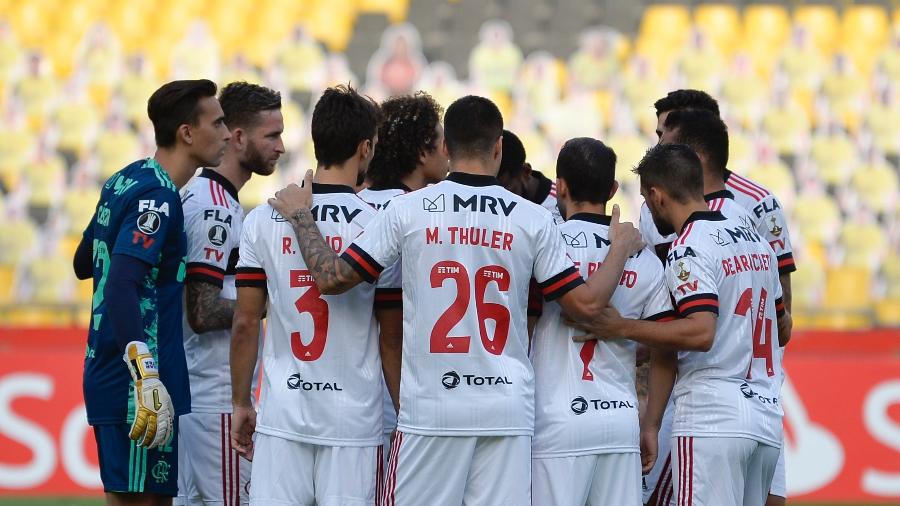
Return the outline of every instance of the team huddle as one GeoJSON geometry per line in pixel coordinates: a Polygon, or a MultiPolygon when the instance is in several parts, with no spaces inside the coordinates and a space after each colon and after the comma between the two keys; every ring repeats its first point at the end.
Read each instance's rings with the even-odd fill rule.
{"type": "Polygon", "coordinates": [[[108,504],[339,505],[742,505],[785,504],[781,393],[783,349],[790,337],[790,274],[795,266],[781,204],[767,190],[727,170],[728,134],[714,99],[697,90],[677,90],[656,102],[659,141],[634,169],[645,201],[638,229],[618,217],[615,151],[596,138],[573,138],[560,147],[555,182],[530,167],[522,141],[506,129],[498,107],[485,97],[465,96],[444,110],[426,93],[390,98],[380,105],[344,85],[323,91],[311,116],[311,134],[318,168],[245,215],[238,194],[249,178],[270,176],[284,150],[280,94],[262,86],[237,81],[219,91],[210,80],[174,81],[157,90],[147,103],[158,149],[154,156],[131,164],[108,180],[73,261],[77,277],[94,279],[93,315],[85,360],[84,390],[89,422],[94,428],[108,504]]]}

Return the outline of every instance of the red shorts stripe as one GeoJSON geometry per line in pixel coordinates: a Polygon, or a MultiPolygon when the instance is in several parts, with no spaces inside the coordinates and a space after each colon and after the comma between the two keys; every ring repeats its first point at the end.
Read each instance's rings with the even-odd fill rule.
{"type": "Polygon", "coordinates": [[[666,483],[671,482],[671,471],[670,467],[671,461],[671,454],[666,459],[660,474],[653,494],[656,498],[656,504],[659,505],[666,504],[662,501],[666,494],[666,483]]]}
{"type": "Polygon", "coordinates": [[[692,506],[693,480],[693,436],[688,439],[688,448],[689,446],[688,455],[689,460],[688,471],[688,506],[692,506]]]}
{"type": "Polygon", "coordinates": [[[221,414],[220,417],[221,441],[221,461],[220,465],[222,472],[222,493],[223,501],[227,496],[227,487],[226,470],[225,465],[226,461],[225,454],[227,446],[226,437],[230,437],[230,435],[226,436],[225,425],[225,414],[221,414]]]}

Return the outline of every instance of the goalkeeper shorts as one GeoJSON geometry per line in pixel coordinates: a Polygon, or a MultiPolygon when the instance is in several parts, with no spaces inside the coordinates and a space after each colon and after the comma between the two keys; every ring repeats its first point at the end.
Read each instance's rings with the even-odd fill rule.
{"type": "Polygon", "coordinates": [[[173,435],[169,443],[165,446],[147,450],[129,438],[131,424],[106,424],[93,426],[97,445],[101,478],[105,492],[126,493],[149,493],[173,497],[177,495],[178,465],[178,422],[176,417],[173,435]]]}

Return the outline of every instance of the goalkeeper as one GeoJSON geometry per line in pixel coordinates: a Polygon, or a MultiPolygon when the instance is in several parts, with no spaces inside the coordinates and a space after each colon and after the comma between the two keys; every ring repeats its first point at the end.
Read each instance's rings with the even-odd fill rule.
{"type": "Polygon", "coordinates": [[[182,293],[185,274],[186,237],[179,188],[187,183],[199,166],[217,166],[221,160],[229,136],[213,82],[206,80],[168,82],[153,94],[148,101],[148,114],[153,124],[158,149],[153,157],[137,161],[113,175],[104,185],[95,213],[76,251],[73,263],[78,279],[93,278],[93,301],[84,366],[83,388],[88,420],[94,429],[107,504],[169,505],[177,494],[177,417],[190,411],[190,394],[182,337],[182,293]]]}

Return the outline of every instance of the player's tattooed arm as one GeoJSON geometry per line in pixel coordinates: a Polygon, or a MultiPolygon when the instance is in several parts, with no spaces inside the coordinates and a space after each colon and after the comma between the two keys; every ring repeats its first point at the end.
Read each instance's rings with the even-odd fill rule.
{"type": "Polygon", "coordinates": [[[277,192],[274,199],[269,199],[270,205],[291,223],[298,242],[301,253],[316,282],[319,291],[323,294],[339,294],[345,292],[363,281],[362,277],[325,242],[315,222],[311,211],[312,199],[312,171],[308,170],[302,187],[292,184],[277,192]]]}
{"type": "Polygon", "coordinates": [[[220,288],[210,283],[203,281],[188,281],[185,286],[186,296],[186,307],[188,323],[197,334],[218,330],[230,329],[233,321],[235,306],[235,301],[222,298],[220,288]]]}

